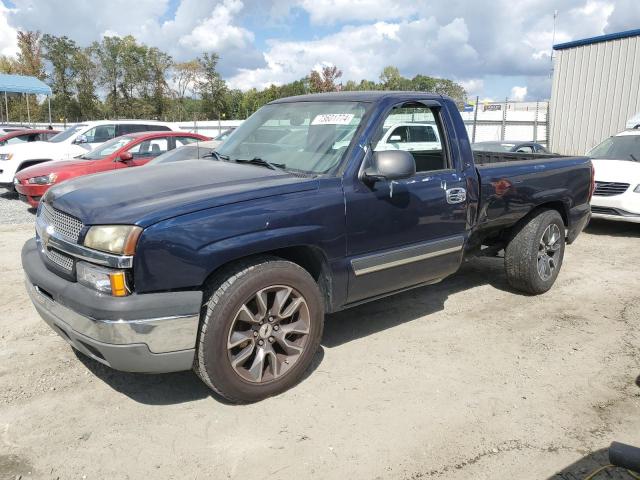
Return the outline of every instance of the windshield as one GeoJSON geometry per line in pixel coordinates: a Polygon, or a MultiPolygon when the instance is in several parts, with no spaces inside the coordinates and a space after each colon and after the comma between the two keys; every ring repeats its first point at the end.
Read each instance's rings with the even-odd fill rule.
{"type": "Polygon", "coordinates": [[[102,159],[107,157],[126,145],[134,140],[134,137],[126,136],[121,136],[108,141],[100,145],[92,151],[84,154],[78,158],[89,160],[95,160],[102,159]]]}
{"type": "Polygon", "coordinates": [[[49,141],[55,143],[63,142],[71,137],[75,134],[82,129],[87,127],[88,125],[80,124],[71,127],[56,135],[52,137],[49,141]]]}
{"type": "Polygon", "coordinates": [[[365,104],[357,102],[295,102],[266,105],[255,113],[239,127],[217,151],[223,158],[231,160],[250,160],[258,158],[279,166],[285,169],[303,173],[318,174],[328,173],[338,165],[366,111],[365,104]]]}
{"type": "Polygon", "coordinates": [[[622,135],[620,136],[610,137],[587,153],[587,156],[594,159],[610,159],[621,160],[640,161],[640,135],[622,135]]]}
{"type": "Polygon", "coordinates": [[[213,148],[201,147],[196,144],[191,144],[193,145],[184,146],[167,152],[159,156],[146,164],[149,165],[153,165],[178,161],[196,159],[202,158],[209,155],[211,159],[215,159],[211,154],[213,148]]]}

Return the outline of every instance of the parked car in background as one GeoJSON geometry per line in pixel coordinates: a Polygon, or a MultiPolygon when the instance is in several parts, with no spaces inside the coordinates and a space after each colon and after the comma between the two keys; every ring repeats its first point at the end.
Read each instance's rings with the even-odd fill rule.
{"type": "Polygon", "coordinates": [[[197,141],[209,139],[203,135],[185,132],[176,132],[161,131],[134,133],[118,137],[104,143],[95,149],[71,160],[52,161],[31,166],[20,171],[15,176],[14,185],[21,199],[33,207],[37,206],[43,194],[53,185],[75,177],[117,169],[134,167],[143,165],[152,159],[162,154],[197,141]]]}
{"type": "Polygon", "coordinates": [[[54,136],[61,132],[60,131],[47,129],[27,129],[25,130],[16,130],[0,135],[0,146],[11,145],[39,141],[49,141],[54,136]]]}
{"type": "Polygon", "coordinates": [[[199,141],[164,153],[148,162],[145,166],[150,166],[178,161],[198,159],[208,158],[212,159],[216,158],[213,153],[219,142],[215,140],[209,140],[205,141],[199,141]]]}
{"type": "Polygon", "coordinates": [[[321,339],[325,312],[333,312],[418,286],[436,283],[457,271],[467,256],[504,253],[506,279],[514,289],[537,295],[551,289],[560,271],[566,244],[573,242],[588,221],[593,170],[585,157],[532,157],[525,154],[503,153],[520,161],[490,163],[494,156],[471,152],[464,123],[453,100],[437,94],[382,92],[342,92],[278,99],[255,112],[216,152],[217,161],[186,161],[77,178],[48,190],[36,215],[36,237],[26,243],[21,254],[27,289],[37,311],[50,326],[79,352],[115,369],[155,373],[194,369],[207,386],[232,402],[251,402],[282,392],[300,380],[315,357],[321,339]],[[400,143],[392,150],[382,141],[385,125],[396,125],[414,113],[431,119],[443,144],[438,150],[429,141],[421,151],[400,143]],[[308,124],[306,135],[285,146],[277,141],[289,130],[308,124]]]}
{"type": "Polygon", "coordinates": [[[485,142],[477,142],[472,144],[472,150],[477,151],[504,152],[531,153],[551,154],[543,145],[535,142],[525,141],[487,141],[485,142]]]}
{"type": "Polygon", "coordinates": [[[215,143],[214,147],[218,146],[224,142],[233,132],[236,128],[237,127],[230,127],[223,131],[212,139],[211,142],[215,142],[215,143]]]}
{"type": "Polygon", "coordinates": [[[88,152],[97,146],[115,137],[136,132],[157,131],[169,131],[173,129],[167,124],[145,120],[103,120],[77,124],[50,138],[48,142],[40,141],[11,145],[0,147],[0,187],[13,189],[13,182],[16,172],[33,165],[52,160],[59,160],[70,159],[88,152]]]}
{"type": "Polygon", "coordinates": [[[626,125],[626,129],[633,129],[640,128],[640,112],[638,112],[627,121],[626,125]]]}
{"type": "Polygon", "coordinates": [[[17,131],[30,129],[31,127],[23,125],[15,124],[0,124],[0,135],[5,135],[5,134],[17,131]]]}
{"type": "Polygon", "coordinates": [[[592,160],[595,171],[595,189],[591,204],[592,214],[594,218],[640,223],[640,129],[630,129],[608,138],[587,153],[592,160]]]}
{"type": "Polygon", "coordinates": [[[386,125],[382,128],[386,130],[382,139],[379,143],[378,148],[392,150],[396,149],[408,151],[413,151],[436,150],[442,148],[435,124],[411,123],[397,123],[399,124],[386,125]]]}

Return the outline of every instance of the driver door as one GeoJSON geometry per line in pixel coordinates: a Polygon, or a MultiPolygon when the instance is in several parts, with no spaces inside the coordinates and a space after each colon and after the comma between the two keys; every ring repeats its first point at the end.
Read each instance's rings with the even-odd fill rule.
{"type": "MultiPolygon", "coordinates": [[[[466,192],[464,178],[457,166],[457,157],[453,157],[447,142],[443,141],[436,146],[431,143],[424,149],[404,149],[411,153],[416,163],[416,172],[413,177],[395,182],[379,181],[371,185],[358,178],[352,188],[345,188],[347,218],[348,252],[351,265],[348,292],[348,303],[352,303],[419,284],[438,280],[452,273],[459,267],[466,233],[466,195],[452,196],[451,192],[466,192]]],[[[446,139],[445,130],[453,132],[453,125],[446,126],[448,119],[441,115],[439,105],[431,103],[427,106],[422,104],[398,104],[389,111],[381,128],[380,138],[397,123],[415,122],[415,126],[430,125],[436,127],[438,139],[446,139]]],[[[395,142],[396,148],[401,149],[407,144],[415,148],[418,142],[395,142]]],[[[373,143],[373,150],[388,150],[390,146],[373,143]]]]}

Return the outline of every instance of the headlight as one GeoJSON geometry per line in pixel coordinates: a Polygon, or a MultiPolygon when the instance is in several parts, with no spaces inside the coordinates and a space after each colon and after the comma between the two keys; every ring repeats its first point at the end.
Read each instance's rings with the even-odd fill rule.
{"type": "Polygon", "coordinates": [[[640,184],[636,186],[634,190],[635,193],[640,193],[640,184]]]}
{"type": "Polygon", "coordinates": [[[12,160],[13,154],[11,153],[4,153],[0,154],[0,161],[12,160]]]}
{"type": "Polygon", "coordinates": [[[126,296],[130,291],[126,284],[126,275],[124,271],[105,268],[84,262],[77,262],[76,267],[77,279],[79,283],[101,292],[109,293],[114,296],[126,296]]]}
{"type": "Polygon", "coordinates": [[[135,252],[137,241],[142,231],[142,227],[123,225],[110,225],[100,226],[92,226],[87,233],[84,240],[84,246],[98,250],[116,254],[133,255],[135,252]]]}
{"type": "Polygon", "coordinates": [[[28,179],[27,183],[32,184],[43,185],[47,185],[55,183],[57,176],[55,173],[50,173],[50,174],[42,176],[33,177],[28,179]]]}

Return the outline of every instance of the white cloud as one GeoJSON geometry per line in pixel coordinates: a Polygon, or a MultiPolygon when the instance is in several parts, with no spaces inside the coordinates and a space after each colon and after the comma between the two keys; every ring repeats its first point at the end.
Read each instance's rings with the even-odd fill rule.
{"type": "Polygon", "coordinates": [[[473,97],[481,95],[481,93],[484,89],[484,80],[476,78],[477,79],[472,79],[462,80],[458,82],[466,91],[469,98],[473,98],[473,97]]]}
{"type": "Polygon", "coordinates": [[[391,64],[398,67],[404,74],[428,73],[432,75],[443,75],[452,69],[456,70],[455,65],[463,65],[466,72],[468,65],[478,65],[478,54],[468,43],[468,33],[463,19],[454,19],[451,23],[440,26],[432,17],[415,20],[395,23],[379,22],[369,25],[345,27],[337,33],[315,40],[300,42],[272,40],[264,55],[266,66],[258,69],[243,69],[229,80],[231,85],[238,88],[265,87],[272,83],[281,84],[304,77],[317,65],[327,63],[335,64],[344,71],[342,81],[376,78],[384,67],[391,64]],[[447,64],[440,60],[447,57],[447,64]]]}
{"type": "Polygon", "coordinates": [[[638,0],[616,0],[613,5],[613,10],[607,20],[607,24],[605,28],[605,33],[613,33],[640,27],[640,7],[638,4],[638,0]]]}
{"type": "Polygon", "coordinates": [[[351,22],[367,22],[408,18],[418,12],[418,4],[411,0],[387,0],[383,1],[375,0],[301,0],[297,5],[309,13],[311,22],[315,24],[329,24],[351,22]]]}
{"type": "MultiPolygon", "coordinates": [[[[106,35],[117,36],[133,35],[138,40],[167,52],[179,61],[190,59],[207,51],[216,51],[221,57],[220,67],[222,72],[228,74],[235,72],[239,65],[252,68],[262,65],[262,58],[254,46],[254,33],[238,25],[239,17],[243,14],[244,6],[242,0],[181,0],[172,19],[162,20],[169,7],[169,0],[113,0],[97,2],[82,0],[12,0],[16,7],[8,15],[10,24],[15,27],[70,37],[80,45],[86,46],[106,35]]],[[[0,27],[0,40],[6,31],[0,27]]]]}
{"type": "Polygon", "coordinates": [[[254,34],[246,29],[233,25],[233,20],[243,8],[243,3],[238,0],[225,0],[221,3],[216,5],[209,17],[199,23],[188,35],[182,36],[179,40],[179,44],[192,50],[213,50],[217,52],[222,52],[231,48],[245,48],[254,42],[254,34]]]}
{"type": "Polygon", "coordinates": [[[313,67],[327,63],[334,64],[344,71],[343,80],[377,79],[382,68],[389,64],[397,66],[403,75],[410,76],[420,73],[460,80],[470,94],[504,96],[513,85],[527,87],[527,98],[542,98],[549,94],[549,78],[554,9],[558,10],[555,43],[638,27],[640,20],[639,0],[402,0],[216,0],[180,0],[174,14],[166,19],[171,0],[106,0],[99,2],[83,0],[11,0],[15,8],[7,9],[0,0],[0,53],[14,54],[16,50],[15,29],[27,29],[68,36],[85,46],[107,34],[122,35],[132,34],[140,41],[162,49],[179,61],[190,59],[206,51],[217,51],[221,57],[220,70],[232,85],[244,88],[292,81],[305,76],[313,67]],[[300,32],[307,27],[311,32],[300,32]]]}
{"type": "Polygon", "coordinates": [[[525,86],[513,86],[510,92],[509,99],[515,101],[523,101],[526,99],[527,95],[527,87],[525,86]]]}
{"type": "Polygon", "coordinates": [[[16,30],[8,24],[8,15],[9,11],[1,1],[0,4],[0,55],[14,56],[17,52],[16,30]]]}

